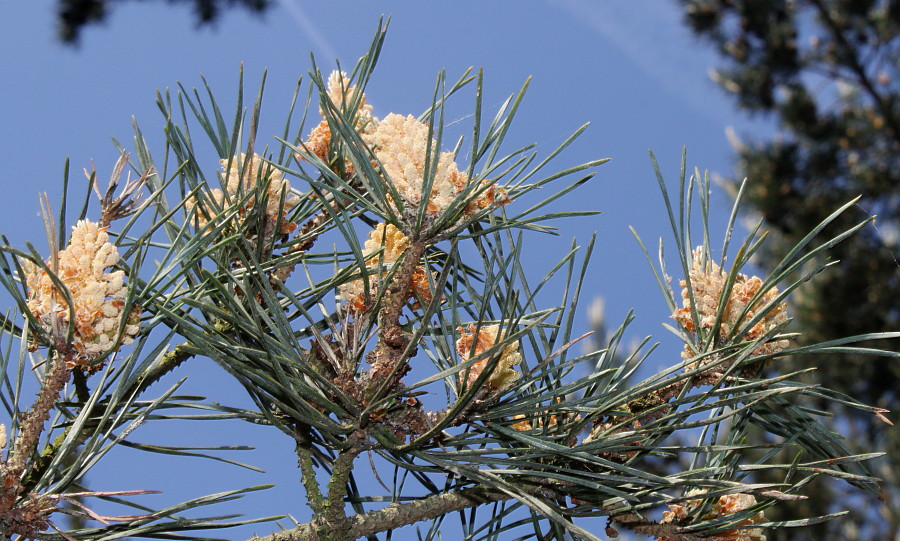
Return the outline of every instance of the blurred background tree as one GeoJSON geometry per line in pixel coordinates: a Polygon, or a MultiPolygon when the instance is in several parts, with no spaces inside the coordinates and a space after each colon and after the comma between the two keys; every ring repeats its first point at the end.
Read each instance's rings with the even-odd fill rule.
{"type": "MultiPolygon", "coordinates": [[[[89,24],[101,23],[106,20],[112,4],[122,2],[113,2],[109,0],[57,0],[57,7],[59,30],[59,37],[65,42],[73,44],[78,42],[82,28],[89,24]]],[[[214,23],[224,9],[241,7],[252,13],[261,14],[271,5],[271,0],[166,0],[171,4],[190,4],[193,9],[198,25],[214,23]]]]}
{"type": "MultiPolygon", "coordinates": [[[[726,182],[733,187],[740,178],[749,177],[748,208],[761,219],[770,239],[754,263],[769,270],[810,228],[824,218],[837,203],[862,194],[858,214],[878,214],[876,224],[834,250],[838,261],[821,279],[808,283],[794,299],[795,329],[803,333],[800,341],[808,343],[866,331],[897,329],[900,324],[900,274],[898,240],[900,212],[900,43],[900,1],[890,0],[682,0],[686,22],[696,35],[715,46],[725,63],[712,72],[713,80],[735,97],[739,110],[776,119],[780,130],[772,140],[733,141],[737,154],[735,178],[726,182]]],[[[887,455],[875,468],[885,480],[884,501],[857,506],[857,517],[820,524],[816,529],[772,532],[773,539],[900,539],[900,493],[896,484],[900,465],[900,435],[872,415],[852,415],[850,431],[853,448],[886,449],[887,455]]],[[[816,360],[819,379],[860,400],[891,410],[890,418],[896,425],[900,406],[900,363],[871,361],[855,355],[835,354],[816,360]]],[[[846,495],[831,483],[818,492],[820,498],[796,504],[808,507],[803,512],[827,513],[837,501],[846,506],[846,495]]],[[[778,371],[804,367],[808,361],[794,358],[790,367],[778,367],[778,371]]],[[[814,404],[838,413],[839,403],[814,404]]]]}

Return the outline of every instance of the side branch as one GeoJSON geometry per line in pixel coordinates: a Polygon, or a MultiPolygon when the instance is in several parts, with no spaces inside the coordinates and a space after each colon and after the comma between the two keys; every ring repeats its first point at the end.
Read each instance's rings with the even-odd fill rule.
{"type": "Polygon", "coordinates": [[[324,505],[324,514],[318,518],[317,522],[328,530],[328,539],[341,540],[345,539],[350,540],[358,538],[350,532],[352,527],[345,512],[345,500],[347,492],[347,482],[350,478],[353,468],[353,464],[360,451],[355,440],[351,447],[340,452],[333,465],[331,478],[328,485],[327,495],[324,505]]]}
{"type": "MultiPolygon", "coordinates": [[[[319,234],[313,232],[322,227],[330,217],[329,213],[324,210],[317,213],[299,229],[299,237],[307,236],[307,238],[301,242],[292,246],[285,252],[284,257],[298,253],[309,251],[313,246],[318,238],[319,234]]],[[[295,263],[277,267],[272,274],[272,278],[277,280],[283,283],[290,277],[297,264],[295,263]]],[[[339,207],[332,201],[331,206],[335,212],[339,212],[339,207]]]]}
{"type": "Polygon", "coordinates": [[[306,491],[308,504],[315,515],[319,515],[325,513],[325,500],[316,478],[316,473],[310,449],[298,443],[297,447],[298,465],[301,475],[301,481],[306,491]]]}
{"type": "MultiPolygon", "coordinates": [[[[123,394],[123,396],[140,395],[153,384],[194,355],[189,342],[177,346],[172,350],[164,354],[159,362],[152,367],[129,388],[123,394]]],[[[22,481],[22,485],[27,492],[43,475],[59,451],[63,443],[69,435],[72,425],[68,425],[52,442],[48,443],[34,463],[32,468],[25,472],[22,481]]],[[[78,437],[79,443],[86,439],[97,427],[92,423],[86,423],[78,437]]],[[[98,409],[107,402],[108,398],[94,405],[94,409],[98,409]]],[[[64,377],[68,378],[69,371],[67,369],[64,377]]],[[[64,381],[58,390],[61,391],[65,383],[64,381]]],[[[66,365],[64,361],[62,365],[64,369],[66,365]]]]}
{"type": "Polygon", "coordinates": [[[53,407],[60,393],[68,382],[70,375],[66,357],[56,356],[38,394],[38,397],[31,409],[25,414],[12,453],[5,467],[5,474],[17,481],[24,471],[27,462],[37,446],[45,422],[49,419],[50,411],[53,407]]]}
{"type": "Polygon", "coordinates": [[[410,340],[400,326],[400,320],[404,307],[410,296],[411,282],[417,266],[425,250],[425,243],[415,240],[404,253],[402,260],[383,296],[383,300],[378,312],[378,342],[375,349],[370,376],[370,394],[373,388],[384,390],[391,388],[406,372],[404,366],[411,352],[405,352],[410,340]]]}

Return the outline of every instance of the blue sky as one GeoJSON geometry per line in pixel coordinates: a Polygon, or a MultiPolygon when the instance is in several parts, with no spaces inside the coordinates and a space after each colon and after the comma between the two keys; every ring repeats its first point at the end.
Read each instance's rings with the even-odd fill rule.
{"type": "MultiPolygon", "coordinates": [[[[378,117],[389,113],[418,114],[430,104],[436,73],[444,68],[452,80],[470,66],[485,69],[485,109],[494,110],[530,76],[534,78],[513,128],[509,148],[534,141],[545,154],[586,121],[592,126],[559,160],[559,168],[603,157],[612,158],[588,185],[565,203],[569,208],[601,210],[598,217],[559,223],[563,237],[540,240],[530,247],[538,261],[576,237],[585,241],[594,230],[599,236],[582,311],[585,326],[590,297],[605,297],[608,321],[616,325],[632,306],[638,317],[632,335],[655,334],[664,344],[649,366],[660,367],[674,361],[680,346],[660,327],[669,314],[628,226],[634,226],[651,246],[669,229],[646,150],[653,149],[670,181],[675,182],[682,146],[688,147],[688,165],[728,176],[732,153],[724,132],[729,125],[742,135],[768,129],[735,113],[728,98],[707,78],[716,56],[695,42],[682,24],[674,1],[506,0],[441,3],[282,0],[260,19],[239,11],[228,11],[215,27],[196,29],[188,9],[162,2],[130,2],[115,6],[106,24],[87,28],[79,47],[63,46],[55,37],[53,2],[5,2],[0,10],[0,94],[7,105],[0,110],[0,161],[7,169],[0,228],[17,247],[28,240],[45,249],[36,195],[46,190],[58,202],[64,161],[69,156],[73,179],[80,182],[80,171],[94,162],[103,180],[117,159],[111,136],[129,145],[134,117],[153,146],[162,143],[162,118],[154,102],[156,89],[200,86],[202,73],[219,96],[233,96],[241,62],[249,88],[255,89],[264,68],[269,69],[263,117],[279,130],[298,76],[306,74],[311,50],[323,70],[332,68],[335,56],[348,68],[365,51],[381,13],[392,14],[386,46],[367,95],[378,117]]],[[[109,456],[89,482],[97,490],[180,487],[174,499],[268,482],[279,482],[279,487],[229,508],[252,515],[292,513],[303,522],[304,501],[289,440],[251,428],[190,427],[168,435],[169,443],[256,445],[260,450],[235,457],[268,470],[267,476],[193,461],[156,460],[134,467],[147,456],[126,452],[109,456]],[[147,471],[158,486],[147,486],[147,471]]],[[[221,377],[213,365],[200,363],[185,374],[233,390],[236,402],[243,391],[221,377]]],[[[723,224],[731,203],[721,191],[714,194],[714,224],[723,224]]],[[[226,533],[235,540],[269,532],[267,525],[226,533]]],[[[462,100],[458,117],[449,119],[465,129],[470,121],[462,100]]],[[[147,426],[147,440],[158,434],[147,426]]]]}

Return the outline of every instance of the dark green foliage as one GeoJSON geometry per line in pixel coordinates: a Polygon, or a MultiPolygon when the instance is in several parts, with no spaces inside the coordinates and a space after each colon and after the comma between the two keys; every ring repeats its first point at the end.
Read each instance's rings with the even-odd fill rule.
{"type": "MultiPolygon", "coordinates": [[[[58,0],[57,7],[60,40],[73,45],[79,41],[83,27],[105,21],[113,4],[123,1],[113,2],[109,0],[58,0]]],[[[187,4],[191,5],[198,25],[213,24],[221,14],[223,10],[235,7],[242,7],[252,13],[262,14],[271,4],[271,0],[166,0],[171,4],[187,4]]]]}
{"type": "MultiPolygon", "coordinates": [[[[845,215],[851,221],[866,214],[878,214],[877,222],[831,252],[840,263],[801,289],[794,298],[795,331],[801,332],[800,343],[812,343],[858,332],[897,329],[900,324],[900,275],[898,236],[900,223],[900,4],[897,0],[736,0],[682,0],[688,24],[696,34],[715,45],[725,62],[714,74],[719,84],[736,97],[738,106],[752,114],[769,115],[777,119],[780,133],[771,140],[738,143],[737,178],[749,177],[746,197],[754,212],[760,214],[771,237],[754,262],[770,270],[792,245],[841,202],[861,194],[858,211],[845,215]]],[[[895,431],[873,416],[864,415],[853,418],[855,449],[886,450],[886,517],[868,509],[857,519],[871,522],[854,533],[846,528],[850,520],[820,525],[814,539],[895,539],[900,533],[897,474],[900,469],[900,443],[895,431]]],[[[818,378],[848,395],[894,412],[900,409],[900,366],[895,362],[873,362],[855,355],[834,354],[817,359],[818,378]]],[[[807,367],[808,360],[792,359],[789,367],[777,367],[777,371],[807,367]]],[[[809,533],[796,534],[784,529],[776,538],[808,539],[809,533]]],[[[823,513],[830,505],[826,497],[810,504],[823,513]]],[[[840,405],[820,403],[815,405],[834,411],[840,405]]],[[[900,419],[895,412],[889,415],[896,424],[900,419]]],[[[833,492],[834,500],[844,499],[841,493],[833,492]]],[[[850,224],[839,220],[836,229],[850,224]]],[[[896,340],[887,348],[897,350],[896,340]]]]}

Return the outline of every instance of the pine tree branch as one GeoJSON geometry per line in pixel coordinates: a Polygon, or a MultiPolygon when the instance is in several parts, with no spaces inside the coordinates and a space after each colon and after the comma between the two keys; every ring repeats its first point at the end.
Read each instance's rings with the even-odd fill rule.
{"type": "Polygon", "coordinates": [[[394,274],[384,295],[378,314],[378,342],[375,349],[369,379],[365,393],[370,401],[374,401],[381,397],[384,393],[398,383],[408,370],[407,361],[416,349],[410,347],[409,338],[401,327],[400,320],[404,307],[409,299],[412,279],[426,246],[423,241],[412,241],[402,257],[399,267],[394,274]]]}
{"type": "Polygon", "coordinates": [[[139,378],[137,382],[130,388],[126,392],[123,396],[130,396],[133,394],[140,394],[167,374],[195,355],[193,343],[188,342],[180,344],[170,351],[164,354],[159,362],[154,364],[146,374],[139,378]]]}
{"type": "Polygon", "coordinates": [[[25,470],[25,465],[37,446],[44,424],[49,418],[50,411],[55,404],[56,400],[68,381],[70,376],[66,356],[55,356],[50,369],[44,380],[35,402],[25,415],[12,453],[5,467],[5,474],[17,480],[25,470]]]}
{"type": "Polygon", "coordinates": [[[314,515],[319,515],[325,513],[325,500],[316,477],[315,467],[312,458],[312,454],[309,448],[298,443],[297,447],[298,463],[301,474],[301,481],[306,491],[308,504],[314,515]]]}
{"type": "MultiPolygon", "coordinates": [[[[690,533],[680,532],[681,527],[675,524],[662,524],[655,522],[650,522],[646,521],[639,515],[633,513],[612,517],[611,521],[626,527],[636,533],[658,539],[662,541],[709,541],[712,539],[727,539],[724,537],[695,535],[690,533]]],[[[739,530],[727,532],[727,534],[736,534],[739,530]]],[[[739,539],[746,539],[742,537],[739,539]]]]}
{"type": "Polygon", "coordinates": [[[59,396],[69,380],[71,372],[68,366],[69,356],[56,353],[51,361],[50,367],[43,380],[35,402],[23,417],[15,444],[7,461],[0,466],[0,520],[3,535],[31,533],[31,528],[42,520],[40,517],[42,506],[39,502],[29,508],[30,502],[20,508],[16,507],[20,497],[26,490],[23,484],[23,478],[30,459],[38,445],[40,437],[59,396]]]}
{"type": "Polygon", "coordinates": [[[354,461],[362,449],[359,445],[360,438],[353,437],[351,447],[340,452],[334,462],[331,477],[329,481],[327,495],[324,504],[324,513],[317,517],[316,522],[329,531],[328,538],[334,541],[348,541],[358,538],[350,533],[351,525],[345,511],[345,500],[347,492],[347,482],[352,474],[354,461]]]}
{"type": "MultiPolygon", "coordinates": [[[[355,539],[398,528],[488,503],[512,499],[509,494],[495,489],[480,486],[452,492],[434,495],[408,503],[395,503],[384,508],[348,518],[350,539],[355,539]]],[[[263,537],[253,537],[252,541],[323,541],[328,538],[328,532],[320,532],[320,526],[314,523],[307,523],[292,529],[279,532],[263,537]]]]}

